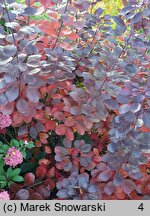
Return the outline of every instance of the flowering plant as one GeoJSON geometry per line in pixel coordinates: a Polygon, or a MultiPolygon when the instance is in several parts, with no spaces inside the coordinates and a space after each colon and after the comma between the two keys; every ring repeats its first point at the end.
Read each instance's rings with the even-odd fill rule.
{"type": "Polygon", "coordinates": [[[3,191],[1,192],[0,193],[0,200],[10,200],[10,199],[9,195],[7,191],[3,191]]]}
{"type": "Polygon", "coordinates": [[[14,139],[13,139],[7,144],[2,144],[4,143],[0,142],[0,188],[5,188],[3,187],[10,186],[14,182],[21,182],[25,179],[23,177],[19,175],[21,171],[21,168],[18,166],[23,162],[23,158],[24,160],[27,158],[26,154],[26,150],[29,149],[33,148],[34,146],[33,142],[28,142],[28,144],[22,140],[18,141],[14,139]]]}

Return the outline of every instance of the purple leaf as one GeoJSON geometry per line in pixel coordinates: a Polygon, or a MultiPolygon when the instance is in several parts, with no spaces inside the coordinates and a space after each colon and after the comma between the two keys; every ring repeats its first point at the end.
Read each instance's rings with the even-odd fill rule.
{"type": "Polygon", "coordinates": [[[104,102],[109,109],[114,109],[112,110],[118,109],[118,104],[115,99],[107,99],[105,100],[104,101],[104,102]]]}
{"type": "Polygon", "coordinates": [[[131,91],[127,89],[123,88],[125,89],[121,89],[119,92],[119,94],[124,95],[122,96],[127,96],[131,94],[131,91]]]}
{"type": "Polygon", "coordinates": [[[139,170],[138,172],[134,172],[129,174],[130,177],[136,180],[142,178],[143,176],[143,175],[139,170]]]}
{"type": "Polygon", "coordinates": [[[146,127],[150,128],[150,110],[146,110],[144,113],[142,118],[146,127]]]}
{"type": "Polygon", "coordinates": [[[130,106],[130,111],[134,113],[136,113],[136,112],[140,111],[141,107],[141,104],[139,103],[132,103],[130,106]]]}
{"type": "Polygon", "coordinates": [[[38,91],[36,91],[38,90],[31,87],[28,87],[26,91],[26,95],[27,97],[31,102],[36,103],[39,101],[40,97],[40,95],[38,91]]]}
{"type": "Polygon", "coordinates": [[[98,170],[103,171],[107,169],[107,165],[104,163],[102,162],[98,164],[97,167],[98,170]]]}
{"type": "Polygon", "coordinates": [[[123,104],[127,104],[129,101],[129,96],[127,96],[123,95],[123,97],[120,93],[118,96],[117,94],[116,100],[117,102],[123,104]]]}
{"type": "Polygon", "coordinates": [[[38,122],[38,123],[35,124],[35,128],[36,128],[38,132],[45,131],[45,129],[44,125],[38,122]]]}
{"type": "Polygon", "coordinates": [[[81,110],[80,107],[76,106],[72,106],[70,110],[70,113],[73,115],[80,115],[81,114],[81,110]]]}
{"type": "Polygon", "coordinates": [[[41,70],[41,68],[36,68],[34,69],[29,71],[28,74],[29,75],[33,75],[39,73],[41,70]]]}
{"type": "Polygon", "coordinates": [[[117,24],[123,26],[125,26],[124,21],[120,18],[122,17],[114,16],[112,17],[117,24]]]}
{"type": "Polygon", "coordinates": [[[125,120],[131,122],[135,121],[136,116],[135,115],[135,114],[129,111],[129,112],[125,114],[125,120]]]}
{"type": "Polygon", "coordinates": [[[17,29],[15,28],[20,27],[19,23],[18,23],[14,21],[15,22],[7,22],[5,23],[6,27],[12,28],[13,29],[17,29]]]}
{"type": "Polygon", "coordinates": [[[0,66],[6,65],[8,62],[12,61],[13,58],[11,57],[8,58],[4,60],[1,60],[0,62],[0,66]]]}
{"type": "Polygon", "coordinates": [[[94,184],[90,184],[92,185],[89,185],[88,190],[89,193],[96,193],[97,191],[97,189],[95,185],[94,184]]]}
{"type": "Polygon", "coordinates": [[[125,67],[126,72],[130,74],[128,75],[130,75],[134,76],[137,72],[138,71],[137,67],[133,64],[127,64],[125,67]]]}
{"type": "Polygon", "coordinates": [[[133,24],[138,23],[141,19],[142,17],[142,13],[140,12],[138,12],[134,17],[132,20],[132,22],[133,24]]]}
{"type": "Polygon", "coordinates": [[[107,148],[108,148],[108,151],[112,152],[110,153],[115,153],[116,149],[115,145],[112,143],[110,143],[107,148]]]}
{"type": "Polygon", "coordinates": [[[120,14],[123,15],[124,15],[130,12],[135,9],[133,6],[128,6],[126,7],[125,7],[121,10],[120,14]]]}
{"type": "Polygon", "coordinates": [[[19,126],[18,132],[18,136],[22,136],[26,134],[28,131],[28,127],[26,126],[21,126],[20,128],[19,126]]]}
{"type": "Polygon", "coordinates": [[[82,145],[80,149],[82,151],[80,152],[87,153],[91,150],[91,145],[89,144],[84,144],[86,145],[82,145]]]}
{"type": "Polygon", "coordinates": [[[15,199],[20,200],[28,200],[29,198],[29,191],[25,189],[20,189],[16,194],[15,199]]]}
{"type": "Polygon", "coordinates": [[[132,155],[134,158],[138,158],[141,157],[142,153],[141,149],[138,147],[134,147],[134,149],[132,151],[132,155]]]}
{"type": "Polygon", "coordinates": [[[19,99],[16,105],[17,109],[20,113],[24,114],[28,111],[29,107],[27,103],[24,99],[19,99]]]}
{"type": "Polygon", "coordinates": [[[90,4],[87,0],[83,0],[81,3],[80,1],[74,2],[75,6],[76,7],[81,11],[87,11],[90,5],[90,4]]]}
{"type": "Polygon", "coordinates": [[[67,148],[71,148],[72,144],[72,142],[70,141],[65,137],[63,141],[63,145],[67,148]]]}
{"type": "Polygon", "coordinates": [[[99,17],[103,12],[104,10],[102,8],[98,8],[95,12],[94,14],[99,17]]]}
{"type": "Polygon", "coordinates": [[[114,187],[115,189],[113,182],[111,182],[113,181],[109,182],[105,185],[104,190],[104,191],[107,195],[111,195],[114,191],[114,187]]]}
{"type": "Polygon", "coordinates": [[[150,90],[149,88],[146,92],[146,96],[148,96],[149,98],[150,94],[150,90]]]}
{"type": "Polygon", "coordinates": [[[35,139],[36,137],[37,139],[38,133],[38,132],[36,128],[32,126],[29,131],[31,137],[35,139]]]}
{"type": "Polygon", "coordinates": [[[149,15],[150,17],[150,8],[146,9],[144,9],[144,15],[148,17],[149,15]]]}
{"type": "Polygon", "coordinates": [[[66,172],[71,171],[72,167],[72,163],[73,162],[69,161],[63,165],[65,166],[63,167],[66,172]]]}
{"type": "Polygon", "coordinates": [[[88,175],[80,174],[78,178],[78,183],[81,188],[82,188],[82,187],[86,189],[88,185],[89,180],[89,176],[88,175]]]}
{"type": "Polygon", "coordinates": [[[66,149],[66,148],[60,146],[56,146],[55,149],[55,153],[58,154],[67,155],[68,153],[66,149]]]}
{"type": "Polygon", "coordinates": [[[15,81],[13,80],[15,80],[13,75],[9,74],[5,74],[4,77],[6,83],[9,84],[13,82],[15,81]]]}
{"type": "Polygon", "coordinates": [[[115,186],[120,186],[123,182],[123,178],[122,174],[117,172],[118,173],[115,173],[114,177],[113,182],[115,186]]]}
{"type": "Polygon", "coordinates": [[[16,14],[11,12],[12,11],[8,11],[8,13],[4,13],[4,16],[3,16],[6,22],[14,21],[16,18],[16,14]]]}
{"type": "Polygon", "coordinates": [[[6,85],[6,83],[4,79],[0,79],[0,89],[3,89],[6,85]]]}
{"type": "Polygon", "coordinates": [[[14,0],[6,0],[8,4],[14,3],[16,1],[14,0]]]}
{"type": "Polygon", "coordinates": [[[87,167],[87,166],[91,165],[92,160],[90,159],[92,158],[84,157],[80,157],[80,162],[81,166],[87,167]]]}
{"type": "Polygon", "coordinates": [[[119,109],[119,113],[122,114],[126,114],[130,109],[130,105],[128,104],[124,104],[120,106],[119,109]]]}
{"type": "Polygon", "coordinates": [[[139,140],[139,142],[143,145],[148,145],[149,147],[150,143],[149,141],[150,139],[150,132],[146,132],[144,133],[143,133],[139,140]]]}
{"type": "Polygon", "coordinates": [[[111,170],[107,170],[102,172],[97,176],[98,181],[108,181],[112,176],[112,171],[111,170]]]}
{"type": "Polygon", "coordinates": [[[62,199],[68,198],[68,189],[63,189],[57,192],[57,196],[62,199]]]}
{"type": "Polygon", "coordinates": [[[15,101],[17,98],[19,94],[19,89],[13,88],[15,87],[11,87],[6,91],[6,95],[9,102],[15,101]]]}
{"type": "Polygon", "coordinates": [[[25,7],[24,14],[30,16],[34,15],[37,11],[34,7],[27,7],[26,9],[25,7]]]}
{"type": "Polygon", "coordinates": [[[8,102],[7,97],[4,95],[6,94],[0,93],[0,106],[3,105],[7,104],[8,102]]]}
{"type": "Polygon", "coordinates": [[[11,104],[7,103],[8,104],[3,105],[3,108],[1,110],[2,113],[6,115],[11,115],[13,113],[14,109],[14,105],[12,102],[11,104]]]}
{"type": "Polygon", "coordinates": [[[3,54],[8,57],[14,56],[16,54],[17,50],[17,49],[15,45],[6,45],[3,50],[3,54]]]}
{"type": "Polygon", "coordinates": [[[125,193],[129,195],[131,191],[132,192],[134,189],[135,191],[136,186],[134,182],[132,180],[126,179],[125,179],[122,185],[122,188],[125,193]]]}
{"type": "Polygon", "coordinates": [[[34,27],[26,26],[22,26],[24,27],[21,27],[20,31],[24,33],[29,35],[37,33],[36,32],[36,31],[34,27]]]}
{"type": "Polygon", "coordinates": [[[97,101],[96,108],[97,109],[96,116],[102,120],[105,121],[108,114],[108,113],[104,104],[102,101],[97,101]]]}

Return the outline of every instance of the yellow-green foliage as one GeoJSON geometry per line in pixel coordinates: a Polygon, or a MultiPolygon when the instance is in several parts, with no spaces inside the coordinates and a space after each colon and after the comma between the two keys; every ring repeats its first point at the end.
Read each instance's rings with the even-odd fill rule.
{"type": "MultiPolygon", "coordinates": [[[[123,5],[122,0],[101,0],[103,1],[99,2],[93,7],[91,12],[94,13],[94,11],[100,7],[100,8],[104,9],[104,12],[102,13],[107,14],[114,15],[118,15],[119,11],[123,8],[123,5]]],[[[92,3],[92,0],[91,1],[92,3]]]]}

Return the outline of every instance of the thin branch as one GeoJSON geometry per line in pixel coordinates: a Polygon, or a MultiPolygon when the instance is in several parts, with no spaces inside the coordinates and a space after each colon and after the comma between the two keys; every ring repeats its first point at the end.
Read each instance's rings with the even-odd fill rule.
{"type": "Polygon", "coordinates": [[[0,136],[7,144],[11,144],[6,140],[6,138],[0,134],[0,136]]]}
{"type": "Polygon", "coordinates": [[[27,190],[31,188],[39,185],[43,183],[45,183],[45,181],[39,181],[41,182],[37,182],[26,188],[27,190]]]}
{"type": "MultiPolygon", "coordinates": [[[[30,16],[28,14],[28,20],[27,21],[29,27],[30,21],[30,16]]],[[[30,7],[30,0],[28,0],[28,7],[30,7]]]]}
{"type": "Polygon", "coordinates": [[[9,131],[8,129],[6,133],[12,140],[14,138],[10,132],[9,131]]]}
{"type": "Polygon", "coordinates": [[[118,56],[113,64],[110,69],[110,72],[112,72],[112,70],[113,70],[115,66],[118,61],[118,60],[121,56],[122,54],[125,50],[132,35],[133,34],[130,34],[124,46],[123,47],[121,52],[118,56]]]}
{"type": "MultiPolygon", "coordinates": [[[[19,85],[19,94],[20,96],[21,84],[21,72],[19,68],[18,67],[19,71],[19,75],[18,79],[19,85]]],[[[6,13],[8,17],[9,22],[11,22],[11,21],[7,7],[6,2],[7,1],[3,0],[4,5],[5,7],[6,13]]],[[[17,43],[15,38],[13,30],[10,28],[9,29],[12,35],[13,41],[13,42],[16,47],[17,48],[17,43]]],[[[17,49],[16,53],[17,64],[18,63],[19,64],[18,49],[17,49]]]]}
{"type": "MultiPolygon", "coordinates": [[[[132,35],[132,34],[131,32],[125,44],[122,49],[122,50],[112,65],[109,71],[111,73],[114,68],[116,65],[118,61],[118,59],[119,59],[126,48],[130,39],[132,35]]],[[[101,93],[101,91],[103,87],[108,79],[107,75],[102,83],[99,92],[100,90],[100,95],[101,93]]],[[[90,102],[91,103],[97,96],[98,95],[94,96],[90,102]]]]}
{"type": "Polygon", "coordinates": [[[72,71],[74,74],[78,66],[78,63],[84,58],[88,58],[89,55],[93,52],[94,48],[94,46],[92,46],[94,41],[95,41],[98,30],[100,30],[101,26],[99,25],[96,30],[95,33],[95,34],[91,42],[90,43],[90,44],[92,47],[89,52],[89,53],[84,56],[83,56],[77,61],[76,66],[74,70],[72,71]]]}
{"type": "MultiPolygon", "coordinates": [[[[12,35],[13,41],[15,46],[17,46],[16,40],[14,34],[14,33],[11,28],[8,27],[12,35]]],[[[3,0],[6,12],[6,13],[8,17],[9,22],[11,22],[11,21],[7,7],[5,0],[3,0]]],[[[18,60],[19,60],[18,57],[18,55],[16,55],[18,60]]]]}
{"type": "MultiPolygon", "coordinates": [[[[112,65],[109,71],[111,73],[116,65],[118,61],[118,59],[119,59],[126,48],[130,39],[132,34],[130,34],[129,37],[126,42],[122,49],[122,50],[112,65]]],[[[108,78],[107,75],[103,82],[100,88],[100,93],[104,85],[108,78]]]]}
{"type": "Polygon", "coordinates": [[[144,52],[142,57],[144,57],[146,54],[148,50],[148,48],[146,48],[144,52]]]}
{"type": "MultiPolygon", "coordinates": [[[[55,49],[56,45],[59,40],[60,35],[63,25],[63,21],[61,18],[60,23],[60,25],[58,29],[60,30],[58,30],[57,39],[56,38],[55,42],[52,49],[53,51],[55,49]]],[[[69,2],[71,1],[69,0],[67,0],[66,7],[65,5],[64,15],[67,11],[69,2]]]]}

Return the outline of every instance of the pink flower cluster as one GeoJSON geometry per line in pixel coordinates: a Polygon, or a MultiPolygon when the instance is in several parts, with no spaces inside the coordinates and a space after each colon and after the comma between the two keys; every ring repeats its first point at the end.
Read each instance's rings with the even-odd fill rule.
{"type": "Polygon", "coordinates": [[[9,115],[5,115],[0,113],[0,128],[1,130],[11,125],[12,123],[12,121],[9,115]]]}
{"type": "Polygon", "coordinates": [[[10,199],[9,195],[7,191],[2,191],[4,192],[0,192],[0,200],[10,200],[10,199]]]}
{"type": "Polygon", "coordinates": [[[15,147],[10,147],[12,148],[9,148],[6,155],[4,159],[5,160],[5,164],[8,165],[12,166],[14,167],[23,162],[23,157],[20,151],[15,147]]]}

